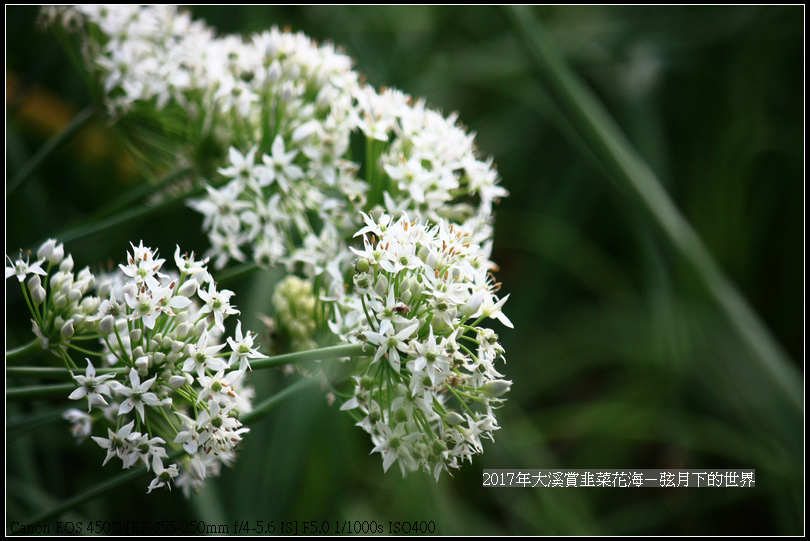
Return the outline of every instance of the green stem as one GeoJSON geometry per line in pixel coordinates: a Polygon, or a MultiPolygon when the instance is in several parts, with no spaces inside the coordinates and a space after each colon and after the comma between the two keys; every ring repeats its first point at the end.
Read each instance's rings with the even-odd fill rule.
{"type": "Polygon", "coordinates": [[[71,124],[60,133],[51,139],[34,154],[12,178],[7,184],[7,188],[6,193],[7,197],[19,187],[47,157],[74,135],[94,114],[97,110],[95,106],[88,106],[77,114],[74,118],[71,124]]]}
{"type": "Polygon", "coordinates": [[[154,205],[142,205],[125,210],[120,213],[74,227],[55,236],[62,242],[67,242],[91,236],[129,222],[133,222],[164,211],[169,210],[180,205],[188,199],[204,193],[204,189],[200,188],[192,191],[185,195],[167,199],[154,205]]]}
{"type": "Polygon", "coordinates": [[[369,314],[369,312],[366,305],[365,299],[365,295],[361,295],[361,302],[363,307],[364,313],[367,319],[367,321],[373,332],[377,332],[377,330],[372,319],[369,314]]]}
{"type": "Polygon", "coordinates": [[[21,282],[20,284],[23,295],[25,301],[28,306],[29,310],[34,317],[36,323],[40,329],[43,329],[44,323],[40,316],[38,311],[29,296],[27,288],[25,284],[21,282]]]}
{"type": "Polygon", "coordinates": [[[32,357],[43,350],[38,338],[35,338],[34,340],[22,346],[6,351],[6,365],[14,364],[25,361],[32,357]]]}
{"type": "MultiPolygon", "coordinates": [[[[6,367],[6,378],[19,377],[33,377],[43,379],[72,379],[71,373],[64,368],[24,366],[18,367],[6,367]]],[[[96,369],[96,375],[111,374],[127,374],[130,368],[122,367],[115,368],[100,368],[96,369]]],[[[86,374],[86,368],[77,368],[72,371],[77,374],[86,374]]]]}
{"type": "Polygon", "coordinates": [[[256,262],[249,262],[231,267],[217,274],[217,283],[223,283],[248,274],[257,270],[262,269],[256,262]]]}
{"type": "MultiPolygon", "coordinates": [[[[33,525],[49,521],[78,506],[142,476],[148,471],[143,466],[122,472],[104,482],[100,483],[88,490],[34,516],[26,522],[26,525],[33,525]]],[[[309,388],[319,383],[318,378],[309,378],[298,381],[277,394],[261,403],[250,414],[243,415],[241,419],[244,425],[254,424],[262,419],[285,399],[309,388]]],[[[183,456],[185,451],[180,450],[170,455],[168,459],[169,464],[183,456]]]]}
{"type": "Polygon", "coordinates": [[[108,203],[99,208],[92,216],[92,220],[103,218],[132,206],[139,200],[155,193],[193,171],[189,168],[183,168],[168,175],[163,179],[153,183],[147,182],[143,182],[123,193],[108,203]]]}
{"type": "Polygon", "coordinates": [[[317,360],[328,360],[346,357],[355,357],[364,355],[363,344],[344,344],[342,345],[334,346],[275,356],[251,361],[250,364],[253,370],[268,368],[317,360]]]}
{"type": "Polygon", "coordinates": [[[240,419],[244,425],[254,424],[261,420],[285,399],[320,383],[319,378],[304,378],[289,386],[275,395],[262,402],[249,413],[241,416],[240,419]]]}
{"type": "MultiPolygon", "coordinates": [[[[102,495],[111,490],[123,485],[128,482],[136,479],[148,472],[145,466],[139,467],[124,471],[80,494],[64,501],[57,505],[34,516],[26,522],[26,526],[33,525],[46,522],[53,519],[85,502],[102,495]]],[[[170,455],[167,460],[170,463],[177,460],[185,454],[185,451],[181,450],[170,455]]]]}
{"type": "Polygon", "coordinates": [[[708,293],[765,370],[766,376],[774,382],[795,409],[803,414],[803,397],[802,378],[797,368],[736,287],[725,275],[693,228],[677,208],[651,169],[641,158],[593,93],[571,70],[527,7],[505,7],[504,12],[539,77],[566,119],[616,184],[631,195],[635,204],[648,216],[672,247],[694,272],[708,293]]]}
{"type": "Polygon", "coordinates": [[[101,352],[88,350],[77,346],[71,343],[68,343],[68,347],[86,355],[89,355],[98,357],[105,356],[107,353],[101,352]]]}
{"type": "Polygon", "coordinates": [[[11,389],[6,389],[6,401],[26,401],[47,398],[61,398],[66,399],[69,394],[77,387],[72,383],[65,383],[67,384],[45,385],[13,388],[11,389]]]}
{"type": "Polygon", "coordinates": [[[53,410],[37,414],[17,417],[13,419],[9,419],[6,424],[6,432],[7,438],[13,438],[22,436],[36,431],[51,424],[62,420],[63,410],[53,410]]]}

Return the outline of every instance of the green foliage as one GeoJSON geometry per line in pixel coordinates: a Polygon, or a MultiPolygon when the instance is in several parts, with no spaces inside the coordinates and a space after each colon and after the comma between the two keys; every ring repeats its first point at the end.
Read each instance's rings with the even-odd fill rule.
{"type": "MultiPolygon", "coordinates": [[[[341,521],[434,521],[438,534],[675,534],[801,534],[803,530],[803,404],[795,402],[790,389],[800,390],[803,349],[803,7],[596,7],[539,8],[522,14],[529,32],[536,17],[573,72],[587,84],[628,140],[619,141],[615,132],[586,134],[521,44],[519,27],[506,12],[480,7],[197,7],[193,12],[224,33],[286,26],[342,46],[374,86],[395,86],[447,112],[456,111],[476,135],[482,154],[494,156],[509,196],[497,208],[494,253],[514,330],[498,328],[514,386],[498,420],[503,427],[476,462],[436,484],[429,475],[384,474],[378,457],[370,457],[368,437],[318,389],[308,388],[281,403],[270,417],[252,426],[236,466],[188,502],[178,493],[143,494],[143,482],[128,482],[61,515],[60,521],[203,520],[207,525],[267,521],[328,521],[333,530],[341,521]],[[636,490],[630,489],[497,489],[481,487],[482,468],[757,468],[757,489],[636,490]],[[666,231],[597,150],[591,136],[606,147],[634,149],[707,249],[672,242],[666,231]],[[738,313],[708,288],[699,264],[707,256],[751,307],[756,329],[734,323],[738,313]],[[752,344],[764,336],[779,351],[778,378],[752,344]]],[[[84,224],[92,229],[67,244],[79,267],[118,258],[134,239],[172,254],[175,244],[201,253],[207,248],[197,213],[177,204],[144,218],[142,182],[155,182],[154,171],[138,172],[113,127],[97,114],[50,154],[6,198],[6,250],[9,255],[84,224]],[[98,228],[100,207],[134,200],[133,219],[98,228]]],[[[35,28],[33,8],[7,8],[7,146],[7,182],[93,101],[56,37],[35,28]]],[[[100,467],[105,452],[90,441],[76,448],[59,416],[66,399],[7,404],[7,528],[96,486],[118,471],[100,467]]],[[[271,312],[271,294],[279,273],[255,272],[232,282],[247,328],[258,328],[257,314],[271,312]]],[[[261,398],[290,385],[282,374],[263,370],[250,376],[261,398]]],[[[6,322],[7,350],[31,339],[29,321],[11,316],[6,322]]],[[[7,293],[7,315],[27,313],[15,282],[7,293]]],[[[7,388],[36,385],[38,379],[7,379],[7,388]]]]}

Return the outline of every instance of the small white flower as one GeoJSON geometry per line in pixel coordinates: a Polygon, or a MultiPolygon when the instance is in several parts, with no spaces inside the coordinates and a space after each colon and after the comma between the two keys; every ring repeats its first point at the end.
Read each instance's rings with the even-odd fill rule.
{"type": "Polygon", "coordinates": [[[254,358],[260,358],[264,356],[258,352],[258,348],[254,347],[254,340],[255,336],[251,331],[246,332],[243,337],[241,326],[241,321],[237,321],[236,334],[235,338],[227,337],[227,343],[232,349],[232,353],[228,363],[228,367],[233,367],[239,360],[239,371],[243,373],[250,368],[249,359],[254,358]]]}
{"type": "Polygon", "coordinates": [[[400,371],[400,351],[406,353],[408,346],[406,340],[416,332],[419,326],[418,322],[415,322],[401,331],[396,332],[393,324],[388,320],[383,320],[380,326],[380,332],[367,331],[363,334],[369,342],[378,346],[373,362],[377,362],[382,356],[387,355],[388,361],[398,374],[400,371]]]}
{"type": "Polygon", "coordinates": [[[263,163],[265,164],[264,175],[262,179],[261,186],[267,186],[275,182],[277,183],[284,193],[289,192],[291,182],[301,179],[304,175],[302,169],[298,166],[292,163],[299,150],[293,150],[286,153],[283,139],[280,134],[276,136],[273,142],[270,156],[266,155],[263,156],[263,163]]]}
{"type": "Polygon", "coordinates": [[[133,451],[132,446],[128,439],[134,427],[135,420],[125,425],[115,432],[108,428],[108,438],[91,437],[101,447],[107,450],[107,455],[102,465],[105,465],[114,456],[118,456],[121,460],[126,462],[129,456],[133,451]]]}
{"type": "Polygon", "coordinates": [[[200,314],[212,313],[214,317],[216,327],[223,331],[225,330],[223,320],[230,315],[241,313],[231,306],[229,300],[235,294],[229,290],[217,291],[215,283],[210,281],[207,293],[203,288],[198,291],[198,295],[207,304],[200,309],[200,314]]]}
{"type": "Polygon", "coordinates": [[[145,416],[144,405],[155,407],[159,407],[161,402],[155,393],[149,391],[156,380],[156,376],[141,383],[139,373],[135,368],[131,368],[129,376],[130,382],[130,388],[120,384],[115,387],[115,393],[126,397],[119,409],[118,415],[124,415],[130,412],[133,408],[137,410],[141,420],[145,420],[145,416]]]}
{"type": "Polygon", "coordinates": [[[210,346],[208,344],[212,337],[206,330],[200,337],[196,344],[189,344],[186,348],[187,359],[185,361],[183,367],[183,372],[191,372],[196,369],[198,377],[204,377],[206,369],[218,371],[227,367],[226,363],[223,359],[216,357],[217,353],[223,348],[225,344],[214,344],[210,346]]]}
{"type": "Polygon", "coordinates": [[[198,381],[202,387],[198,397],[197,404],[207,399],[213,402],[219,403],[229,397],[236,399],[236,394],[232,385],[243,377],[243,373],[236,370],[232,371],[226,376],[223,370],[219,370],[215,375],[210,377],[206,375],[199,377],[198,381]]]}
{"type": "Polygon", "coordinates": [[[14,261],[7,255],[8,266],[6,266],[6,280],[12,276],[15,276],[21,284],[28,274],[37,274],[43,276],[47,276],[47,272],[40,267],[45,260],[41,259],[32,264],[29,264],[29,259],[27,256],[24,261],[21,254],[18,260],[14,261]]]}
{"type": "Polygon", "coordinates": [[[79,444],[83,442],[91,433],[92,429],[92,417],[87,413],[72,408],[63,413],[63,418],[72,423],[71,432],[79,444]]]}
{"type": "Polygon", "coordinates": [[[111,397],[111,388],[104,382],[115,377],[113,374],[103,375],[96,377],[95,369],[90,360],[87,358],[87,368],[84,376],[80,375],[74,375],[73,377],[80,386],[69,395],[69,399],[78,400],[86,396],[88,400],[88,411],[91,411],[93,405],[107,406],[107,403],[101,395],[111,397]]]}
{"type": "Polygon", "coordinates": [[[229,157],[231,165],[229,167],[218,169],[219,173],[228,178],[235,179],[243,185],[250,187],[258,191],[259,180],[261,168],[256,167],[255,158],[258,146],[254,146],[244,155],[239,152],[236,148],[232,147],[229,150],[229,157]]]}
{"type": "Polygon", "coordinates": [[[417,467],[416,463],[412,455],[411,446],[419,437],[419,432],[413,432],[409,434],[406,431],[406,423],[400,423],[392,430],[387,424],[381,423],[377,425],[380,433],[377,439],[378,443],[371,452],[380,452],[383,456],[383,467],[386,472],[394,462],[398,459],[400,460],[400,465],[404,478],[408,470],[413,472],[417,467]]]}
{"type": "Polygon", "coordinates": [[[153,490],[164,486],[171,490],[171,481],[179,475],[179,470],[177,464],[173,464],[166,468],[164,466],[161,458],[157,456],[153,456],[153,470],[156,475],[148,487],[147,494],[153,490]]]}

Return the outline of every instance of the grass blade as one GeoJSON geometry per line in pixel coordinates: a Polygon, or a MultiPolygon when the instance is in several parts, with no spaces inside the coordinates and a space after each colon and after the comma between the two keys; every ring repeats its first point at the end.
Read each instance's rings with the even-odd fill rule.
{"type": "Polygon", "coordinates": [[[730,322],[741,339],[755,354],[766,374],[777,386],[796,411],[803,412],[803,390],[799,371],[743,296],[724,274],[692,227],[676,207],[654,173],[638,154],[605,109],[593,94],[566,64],[527,7],[504,7],[504,13],[530,60],[535,72],[564,115],[619,188],[628,193],[636,204],[652,221],[673,248],[692,269],[710,296],[730,322]]]}

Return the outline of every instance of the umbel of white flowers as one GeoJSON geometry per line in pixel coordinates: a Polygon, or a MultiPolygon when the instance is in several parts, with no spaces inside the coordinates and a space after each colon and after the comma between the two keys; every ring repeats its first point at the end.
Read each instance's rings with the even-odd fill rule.
{"type": "Polygon", "coordinates": [[[79,442],[96,432],[92,439],[107,452],[103,465],[117,457],[125,470],[141,463],[155,474],[147,490],[178,484],[187,495],[202,486],[206,477],[218,476],[222,465],[235,460],[235,449],[248,429],[240,424],[239,415],[251,411],[252,390],[243,386],[250,359],[259,356],[252,332],[242,333],[240,321],[234,336],[223,339],[224,319],[239,312],[229,303],[233,292],[218,289],[204,262],[175,250],[176,271],[166,271],[159,254],[141,243],[133,248],[115,274],[95,276],[87,267],[74,275],[72,258],[56,240],[49,240],[37,251],[38,260],[31,265],[28,257],[14,260],[7,256],[6,279],[14,276],[22,283],[30,275],[23,290],[31,306],[33,329],[42,346],[64,360],[78,386],[68,398],[87,401],[87,412],[72,408],[65,413],[79,442]],[[86,369],[79,371],[68,353],[76,348],[72,342],[96,338],[102,343],[96,362],[86,359],[86,369]],[[177,463],[166,464],[171,449],[185,451],[177,463]],[[98,375],[97,368],[124,367],[123,371],[98,375]]]}
{"type": "MultiPolygon", "coordinates": [[[[232,35],[217,37],[212,29],[172,7],[136,6],[45,7],[45,19],[78,32],[89,69],[98,77],[111,116],[124,119],[131,111],[150,112],[157,123],[181,118],[186,140],[213,143],[225,157],[205,180],[205,195],[187,203],[199,213],[212,247],[205,253],[217,268],[251,258],[261,265],[281,263],[303,279],[285,279],[274,297],[279,322],[287,331],[294,349],[312,347],[330,330],[339,340],[365,343],[372,354],[358,365],[353,395],[343,406],[369,432],[386,470],[397,460],[404,474],[423,467],[437,476],[483,450],[480,442],[498,428],[494,413],[511,385],[495,368],[504,358],[496,333],[479,325],[491,317],[511,327],[491,274],[493,204],[508,193],[501,186],[491,159],[480,159],[473,136],[451,115],[447,117],[396,89],[375,90],[352,69],[352,61],[329,44],[318,45],[305,35],[272,29],[246,38],[232,35]]],[[[178,166],[192,164],[195,149],[179,146],[178,166]]]]}
{"type": "Polygon", "coordinates": [[[377,220],[365,215],[366,226],[357,233],[363,240],[363,249],[352,249],[357,258],[351,290],[334,301],[337,308],[335,321],[329,322],[334,332],[345,340],[369,343],[375,352],[355,377],[354,396],[343,404],[342,409],[355,412],[359,425],[371,435],[375,452],[381,452],[385,470],[397,461],[403,474],[422,468],[432,472],[438,480],[441,471],[459,467],[460,463],[483,451],[481,440],[499,428],[494,413],[511,385],[495,367],[506,359],[494,331],[479,326],[483,320],[494,317],[510,328],[512,324],[501,310],[508,296],[500,299],[495,295],[500,286],[492,281],[489,253],[471,241],[474,231],[442,222],[432,227],[403,217],[395,221],[383,213],[377,220]]]}
{"type": "Polygon", "coordinates": [[[171,6],[102,6],[44,7],[45,19],[82,33],[84,55],[91,70],[99,77],[111,115],[122,117],[135,108],[172,109],[172,114],[156,115],[157,121],[186,117],[182,127],[196,131],[186,136],[191,141],[216,141],[227,157],[201,198],[188,203],[204,216],[203,225],[212,245],[207,254],[217,267],[250,258],[262,264],[284,263],[311,276],[327,271],[337,281],[352,259],[345,242],[362,226],[361,212],[378,208],[397,215],[403,212],[435,222],[442,220],[473,226],[476,242],[483,245],[491,236],[491,205],[505,194],[491,160],[479,160],[473,136],[458,124],[455,114],[447,117],[394,88],[378,92],[351,69],[352,61],[329,43],[318,45],[302,33],[283,32],[276,28],[244,38],[232,35],[217,37],[212,29],[171,6]],[[350,157],[350,138],[355,133],[363,141],[364,155],[350,157]]]}

